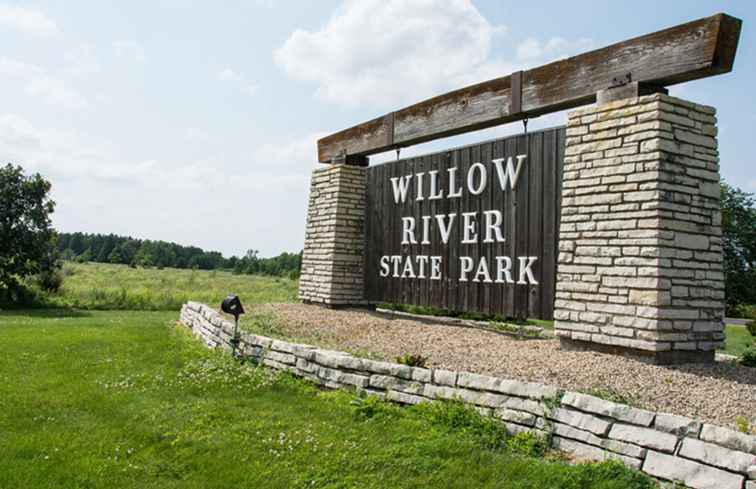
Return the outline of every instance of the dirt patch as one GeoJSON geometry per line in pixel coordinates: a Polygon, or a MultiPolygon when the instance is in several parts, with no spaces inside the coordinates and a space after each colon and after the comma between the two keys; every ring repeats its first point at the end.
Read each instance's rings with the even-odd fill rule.
{"type": "Polygon", "coordinates": [[[405,354],[421,354],[428,357],[430,367],[473,372],[556,385],[566,390],[589,391],[596,388],[616,393],[642,407],[653,410],[690,416],[721,425],[734,425],[739,415],[753,421],[756,402],[756,369],[744,367],[728,362],[717,362],[712,365],[655,366],[630,358],[593,352],[562,351],[557,340],[519,340],[492,332],[444,324],[436,324],[389,316],[363,310],[335,310],[305,304],[269,304],[255,307],[254,313],[276,317],[276,326],[286,337],[317,345],[390,360],[405,354]]]}

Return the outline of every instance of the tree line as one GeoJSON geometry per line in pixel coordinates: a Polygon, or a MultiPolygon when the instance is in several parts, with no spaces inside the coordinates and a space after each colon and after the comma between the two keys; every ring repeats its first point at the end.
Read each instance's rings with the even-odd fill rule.
{"type": "Polygon", "coordinates": [[[144,240],[112,234],[93,234],[77,232],[73,233],[59,233],[57,239],[57,249],[62,259],[83,262],[92,262],[122,264],[141,267],[174,268],[209,270],[226,269],[238,274],[261,274],[298,277],[302,253],[283,253],[274,257],[264,258],[259,256],[257,250],[250,250],[242,257],[233,256],[226,258],[218,251],[207,251],[195,246],[184,246],[176,243],[157,240],[144,240]]]}
{"type": "MultiPolygon", "coordinates": [[[[193,268],[206,270],[227,269],[239,274],[262,274],[297,277],[301,266],[301,253],[283,253],[275,257],[260,258],[257,250],[249,250],[244,256],[225,258],[221,253],[162,241],[143,240],[109,234],[55,233],[50,217],[56,207],[49,194],[52,185],[39,174],[27,175],[21,167],[8,164],[0,167],[0,302],[21,302],[25,280],[36,280],[44,290],[56,290],[62,282],[60,271],[60,257],[71,260],[126,264],[131,266],[193,268]]],[[[756,200],[753,195],[731,186],[722,181],[721,189],[723,260],[725,279],[725,291],[728,314],[738,314],[756,317],[756,200]],[[740,306],[747,306],[748,313],[739,312],[740,306]]]]}

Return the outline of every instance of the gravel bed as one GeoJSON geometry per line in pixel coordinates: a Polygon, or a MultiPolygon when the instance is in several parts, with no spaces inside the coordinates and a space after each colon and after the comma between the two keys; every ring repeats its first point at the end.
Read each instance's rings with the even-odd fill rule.
{"type": "Polygon", "coordinates": [[[594,352],[565,351],[560,348],[557,340],[521,340],[482,330],[401,318],[392,318],[384,314],[362,310],[335,310],[317,306],[300,304],[268,304],[255,307],[253,314],[273,315],[278,330],[288,337],[324,347],[391,360],[402,354],[421,354],[429,359],[428,366],[479,373],[556,385],[567,390],[586,391],[596,388],[609,389],[633,400],[634,404],[648,409],[694,417],[717,424],[733,426],[740,415],[756,422],[756,369],[719,361],[712,365],[655,366],[625,357],[594,352]]]}

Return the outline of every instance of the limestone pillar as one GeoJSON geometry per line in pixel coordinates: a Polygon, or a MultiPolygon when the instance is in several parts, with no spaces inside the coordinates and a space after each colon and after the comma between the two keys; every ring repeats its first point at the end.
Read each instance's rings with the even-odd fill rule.
{"type": "Polygon", "coordinates": [[[302,301],[332,306],[361,305],[365,303],[364,298],[363,254],[364,248],[364,222],[367,167],[337,163],[315,170],[312,176],[299,290],[299,297],[302,301]]]}
{"type": "Polygon", "coordinates": [[[714,109],[659,93],[615,101],[570,112],[567,128],[555,310],[555,329],[564,347],[589,348],[644,356],[657,363],[713,361],[715,349],[723,344],[724,286],[716,120],[714,109]]]}

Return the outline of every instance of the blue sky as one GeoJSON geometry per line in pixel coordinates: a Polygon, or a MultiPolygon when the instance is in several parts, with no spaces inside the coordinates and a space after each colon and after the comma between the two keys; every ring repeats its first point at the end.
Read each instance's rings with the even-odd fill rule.
{"type": "MultiPolygon", "coordinates": [[[[697,1],[567,2],[386,0],[190,2],[179,0],[112,2],[56,1],[0,2],[0,161],[19,163],[29,170],[40,171],[53,182],[57,210],[54,221],[58,230],[112,233],[191,244],[236,255],[252,247],[265,255],[301,250],[310,173],[315,166],[316,138],[445,91],[723,11],[745,20],[733,73],[672,87],[671,94],[718,108],[722,175],[745,190],[756,191],[756,173],[752,148],[756,118],[754,91],[756,60],[751,24],[756,18],[756,2],[697,1]]],[[[504,126],[406,149],[403,156],[518,132],[521,123],[504,126]]],[[[532,129],[562,124],[566,115],[556,114],[532,120],[532,129]]],[[[370,159],[375,163],[395,156],[391,154],[370,159]]]]}

